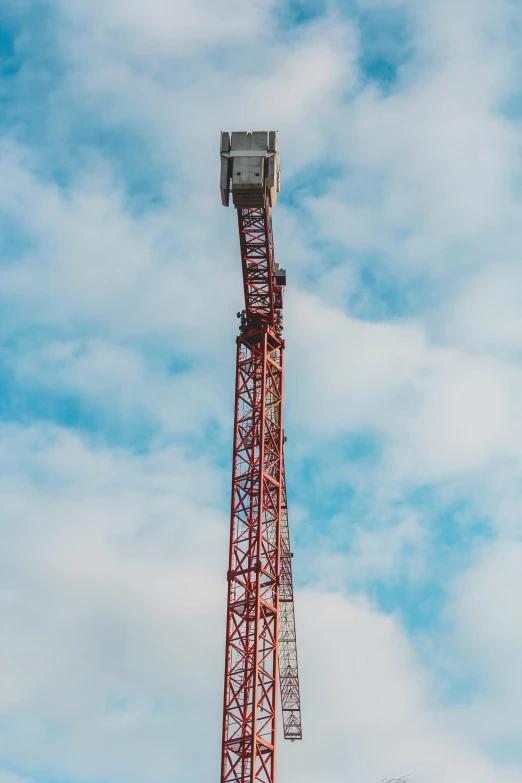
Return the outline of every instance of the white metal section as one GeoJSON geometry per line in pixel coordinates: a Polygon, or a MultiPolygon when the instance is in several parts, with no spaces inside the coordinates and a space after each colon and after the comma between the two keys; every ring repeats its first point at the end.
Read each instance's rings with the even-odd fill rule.
{"type": "Polygon", "coordinates": [[[274,207],[280,187],[280,170],[277,131],[269,131],[237,132],[222,132],[220,145],[221,167],[220,187],[223,205],[228,206],[231,192],[235,208],[264,207],[265,193],[268,193],[270,205],[274,207]]]}
{"type": "Polygon", "coordinates": [[[292,555],[290,544],[290,535],[288,517],[288,507],[286,489],[286,481],[283,473],[280,538],[281,544],[281,572],[279,602],[278,655],[280,687],[284,737],[293,741],[302,739],[301,711],[298,668],[292,573],[291,562],[292,555]]]}

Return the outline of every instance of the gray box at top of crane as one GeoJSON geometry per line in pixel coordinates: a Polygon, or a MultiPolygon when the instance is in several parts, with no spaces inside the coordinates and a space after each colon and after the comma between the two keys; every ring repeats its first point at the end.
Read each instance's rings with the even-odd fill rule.
{"type": "Polygon", "coordinates": [[[277,131],[258,131],[250,132],[242,131],[229,133],[221,132],[221,188],[222,202],[225,206],[229,206],[229,197],[231,191],[235,208],[263,207],[267,191],[271,207],[276,203],[276,194],[280,188],[280,175],[277,131]]]}

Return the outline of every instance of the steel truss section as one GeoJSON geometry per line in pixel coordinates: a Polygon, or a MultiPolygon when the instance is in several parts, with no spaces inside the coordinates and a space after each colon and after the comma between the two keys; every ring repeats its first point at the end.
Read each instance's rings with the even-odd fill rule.
{"type": "Polygon", "coordinates": [[[290,538],[285,473],[283,460],[282,502],[281,507],[281,571],[279,601],[279,671],[284,737],[291,740],[302,739],[301,713],[297,653],[292,572],[290,538]]]}
{"type": "Polygon", "coordinates": [[[247,319],[251,324],[262,322],[275,325],[277,321],[277,315],[276,311],[282,308],[282,289],[275,285],[271,211],[267,196],[264,208],[237,209],[240,243],[243,271],[244,294],[247,319]]]}
{"type": "Polygon", "coordinates": [[[266,325],[244,331],[237,341],[237,359],[230,551],[229,561],[222,766],[221,783],[275,783],[276,701],[278,662],[278,617],[283,463],[282,451],[283,357],[284,342],[276,331],[266,325]]]}

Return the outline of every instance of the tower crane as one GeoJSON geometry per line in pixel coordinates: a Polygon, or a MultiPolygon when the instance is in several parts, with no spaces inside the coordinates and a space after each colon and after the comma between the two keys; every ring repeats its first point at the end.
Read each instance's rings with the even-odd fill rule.
{"type": "Polygon", "coordinates": [[[221,194],[223,206],[229,206],[230,196],[237,211],[244,293],[244,309],[238,314],[240,325],[237,346],[230,540],[229,555],[221,783],[274,783],[276,768],[276,717],[278,682],[281,698],[284,739],[297,740],[302,738],[289,526],[283,448],[283,378],[283,295],[287,272],[275,262],[272,232],[272,211],[281,185],[277,131],[221,132],[221,194]]]}

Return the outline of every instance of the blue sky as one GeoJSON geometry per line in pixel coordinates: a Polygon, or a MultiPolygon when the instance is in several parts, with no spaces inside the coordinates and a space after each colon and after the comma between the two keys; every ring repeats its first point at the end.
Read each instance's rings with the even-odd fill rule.
{"type": "Polygon", "coordinates": [[[289,270],[285,307],[287,464],[294,557],[304,730],[304,742],[280,746],[280,780],[289,783],[373,783],[410,773],[413,783],[522,783],[522,635],[518,606],[522,588],[522,282],[520,9],[510,0],[366,0],[319,2],[191,0],[7,0],[0,10],[0,429],[1,621],[0,782],[198,783],[218,775],[236,313],[242,304],[235,214],[219,204],[217,143],[219,130],[277,128],[281,135],[282,193],[273,217],[277,258],[289,270]]]}

